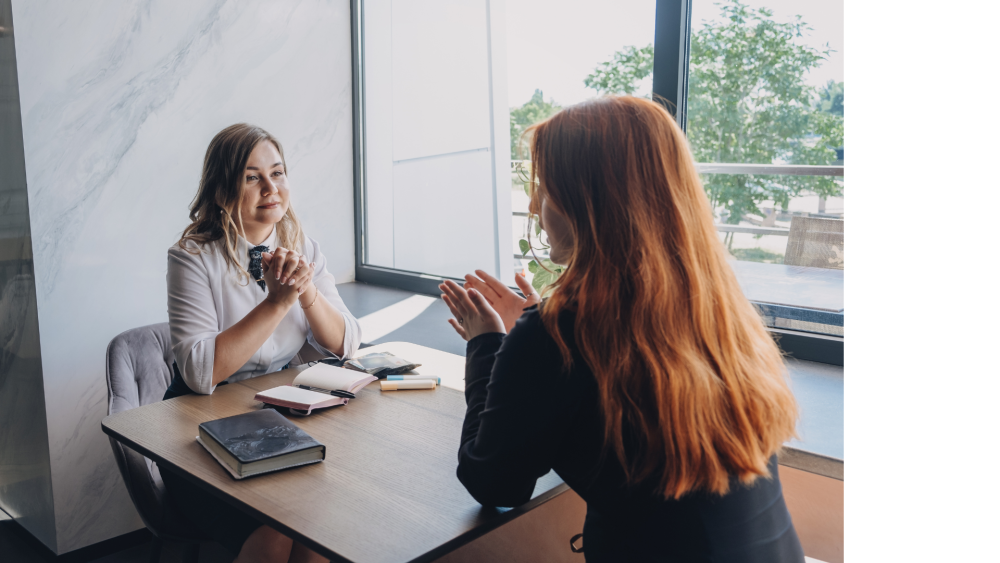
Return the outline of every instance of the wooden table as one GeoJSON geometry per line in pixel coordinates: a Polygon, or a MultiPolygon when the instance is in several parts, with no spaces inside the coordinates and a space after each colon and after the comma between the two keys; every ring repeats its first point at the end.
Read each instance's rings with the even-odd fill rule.
{"type": "Polygon", "coordinates": [[[205,490],[335,561],[370,562],[432,561],[569,490],[554,472],[538,480],[531,502],[511,510],[481,507],[456,478],[457,455],[465,406],[463,392],[464,358],[409,343],[385,343],[362,351],[387,351],[424,365],[417,371],[442,377],[442,386],[435,390],[381,392],[377,384],[368,385],[348,405],[289,419],[328,447],[325,462],[236,481],[194,440],[200,423],[262,408],[253,398],[257,391],[290,383],[299,370],[291,369],[216,388],[212,395],[188,395],[115,414],[101,421],[104,432],[163,466],[171,467],[205,490]]]}

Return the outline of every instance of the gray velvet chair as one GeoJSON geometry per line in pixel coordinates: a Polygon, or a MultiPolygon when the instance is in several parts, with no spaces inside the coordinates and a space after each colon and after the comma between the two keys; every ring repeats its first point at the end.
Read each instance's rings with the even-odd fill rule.
{"type": "MultiPolygon", "coordinates": [[[[170,344],[169,328],[166,322],[129,330],[115,337],[108,346],[106,358],[106,373],[108,389],[108,415],[160,401],[171,380],[173,357],[170,344]]],[[[207,539],[171,507],[157,466],[148,459],[109,436],[116,462],[131,498],[144,523],[154,536],[150,558],[151,563],[158,562],[164,541],[176,542],[183,545],[185,563],[195,563],[198,558],[199,541],[207,539]]]]}

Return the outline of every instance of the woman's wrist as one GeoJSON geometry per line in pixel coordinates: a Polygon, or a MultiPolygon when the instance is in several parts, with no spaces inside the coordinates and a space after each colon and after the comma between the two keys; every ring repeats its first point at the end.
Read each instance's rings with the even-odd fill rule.
{"type": "Polygon", "coordinates": [[[277,293],[271,293],[270,291],[264,300],[265,303],[269,303],[273,306],[279,308],[282,312],[286,312],[291,309],[295,302],[295,300],[281,299],[277,293]]]}
{"type": "Polygon", "coordinates": [[[311,308],[315,303],[319,295],[318,289],[314,283],[310,283],[309,287],[306,288],[298,298],[300,305],[304,310],[311,308]]]}

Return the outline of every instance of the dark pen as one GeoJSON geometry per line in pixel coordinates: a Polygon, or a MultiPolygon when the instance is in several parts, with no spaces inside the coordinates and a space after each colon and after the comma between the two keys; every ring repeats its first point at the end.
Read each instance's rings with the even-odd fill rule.
{"type": "Polygon", "coordinates": [[[303,385],[299,384],[298,387],[304,389],[321,393],[328,394],[339,397],[352,399],[357,398],[355,394],[347,391],[337,390],[330,390],[303,385]]]}

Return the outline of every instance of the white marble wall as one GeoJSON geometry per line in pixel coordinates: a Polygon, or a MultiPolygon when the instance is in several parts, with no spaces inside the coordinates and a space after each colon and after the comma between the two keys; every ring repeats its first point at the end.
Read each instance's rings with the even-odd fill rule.
{"type": "Polygon", "coordinates": [[[17,61],[48,428],[58,550],[61,554],[142,527],[119,476],[99,421],[106,415],[105,346],[115,335],[129,328],[166,320],[165,295],[166,252],[187,222],[187,207],[196,190],[204,151],[213,135],[227,125],[244,120],[266,128],[284,142],[294,205],[309,235],[319,240],[339,281],[351,281],[354,270],[350,10],[348,0],[271,1],[267,0],[90,0],[84,2],[13,0],[17,61]]]}

